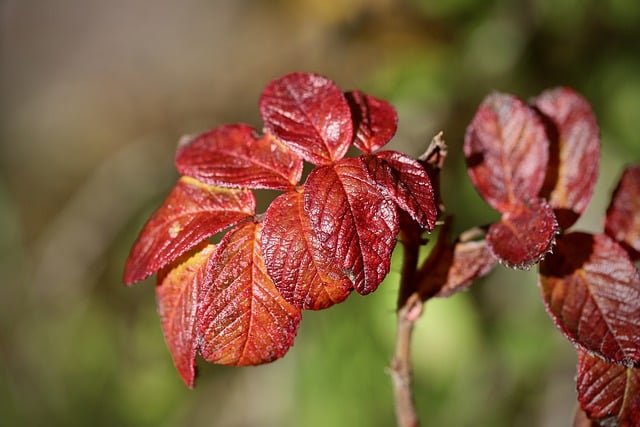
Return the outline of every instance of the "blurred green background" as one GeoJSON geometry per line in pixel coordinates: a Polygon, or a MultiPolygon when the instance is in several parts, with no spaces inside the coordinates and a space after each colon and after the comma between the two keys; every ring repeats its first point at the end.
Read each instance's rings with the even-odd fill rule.
{"type": "MultiPolygon", "coordinates": [[[[4,426],[393,426],[390,378],[386,370],[392,354],[398,256],[388,279],[373,296],[351,296],[345,303],[323,312],[306,312],[294,346],[284,359],[262,367],[237,369],[202,364],[196,390],[186,390],[175,371],[161,333],[155,305],[152,279],[128,289],[121,284],[122,266],[138,230],[175,182],[173,155],[179,136],[235,121],[261,126],[256,102],[267,81],[294,70],[322,72],[345,89],[359,88],[392,101],[399,111],[400,129],[390,147],[417,156],[436,132],[443,130],[451,149],[443,179],[443,196],[450,212],[457,214],[457,231],[496,218],[470,187],[459,152],[464,129],[482,98],[492,90],[509,91],[527,99],[555,85],[571,85],[591,101],[601,126],[603,146],[601,174],[593,201],[577,228],[598,232],[611,189],[625,164],[640,160],[640,3],[636,0],[405,0],[231,0],[170,2],[165,0],[60,0],[56,1],[8,0],[0,1],[0,423],[4,426]]],[[[573,348],[560,335],[542,309],[534,272],[514,272],[500,268],[469,291],[446,300],[430,301],[416,331],[414,350],[417,404],[424,426],[569,426],[575,404],[573,348]]]]}

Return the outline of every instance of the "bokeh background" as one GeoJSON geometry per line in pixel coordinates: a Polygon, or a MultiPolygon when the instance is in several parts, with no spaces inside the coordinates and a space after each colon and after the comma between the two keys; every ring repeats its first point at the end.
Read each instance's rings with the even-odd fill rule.
{"type": "MultiPolygon", "coordinates": [[[[598,232],[611,190],[626,163],[640,160],[640,3],[636,0],[261,0],[109,0],[1,0],[0,9],[0,421],[3,426],[391,426],[394,421],[389,375],[386,371],[392,352],[398,272],[396,261],[388,279],[373,296],[356,296],[324,312],[306,312],[294,347],[285,358],[267,366],[240,369],[202,364],[196,390],[186,390],[175,372],[158,323],[152,279],[128,289],[121,284],[122,266],[139,229],[176,181],[173,158],[178,137],[230,122],[245,122],[261,127],[256,101],[267,81],[295,70],[320,72],[336,81],[343,89],[359,88],[392,101],[399,111],[400,129],[391,147],[418,156],[433,135],[443,129],[451,149],[443,179],[443,196],[459,231],[497,218],[470,188],[459,152],[465,127],[482,98],[492,90],[512,92],[526,99],[556,85],[571,85],[590,99],[602,129],[603,153],[600,178],[593,201],[577,228],[598,232]]],[[[569,426],[575,404],[573,348],[559,334],[543,310],[534,273],[498,269],[467,292],[446,300],[430,301],[416,331],[414,355],[417,405],[425,426],[569,426]]]]}

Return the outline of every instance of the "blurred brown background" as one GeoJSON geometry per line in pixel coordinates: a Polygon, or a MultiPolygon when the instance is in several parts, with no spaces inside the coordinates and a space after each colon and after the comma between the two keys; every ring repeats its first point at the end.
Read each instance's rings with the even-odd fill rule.
{"type": "MultiPolygon", "coordinates": [[[[359,88],[392,101],[399,111],[400,129],[391,147],[417,156],[434,134],[443,129],[451,150],[443,180],[444,198],[460,230],[496,218],[469,186],[459,152],[464,129],[481,99],[492,90],[512,92],[526,99],[554,85],[571,85],[590,99],[602,129],[603,157],[596,195],[578,228],[599,232],[609,193],[625,164],[640,160],[640,3],[635,0],[487,0],[290,0],[80,1],[2,0],[0,10],[0,424],[8,426],[386,426],[394,424],[390,380],[385,370],[392,351],[397,267],[377,292],[368,297],[352,296],[345,303],[320,313],[306,313],[295,345],[284,359],[263,367],[240,369],[203,365],[195,391],[183,387],[164,344],[155,307],[152,279],[126,290],[120,282],[124,260],[139,229],[176,180],[172,157],[179,136],[231,122],[246,122],[261,127],[256,100],[270,79],[295,70],[321,72],[346,89],[359,88]]],[[[545,315],[535,282],[535,273],[498,270],[468,292],[444,301],[430,302],[417,330],[415,348],[416,400],[425,426],[569,426],[574,404],[574,352],[545,315]]]]}

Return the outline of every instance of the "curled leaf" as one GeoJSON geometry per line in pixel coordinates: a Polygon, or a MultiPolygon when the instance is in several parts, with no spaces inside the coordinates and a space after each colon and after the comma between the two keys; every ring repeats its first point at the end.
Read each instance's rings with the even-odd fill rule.
{"type": "Polygon", "coordinates": [[[396,203],[399,207],[405,211],[422,227],[430,231],[434,228],[438,213],[435,202],[434,193],[430,178],[423,166],[415,160],[404,154],[393,151],[385,151],[362,157],[369,174],[382,190],[384,194],[396,203]]]}
{"type": "Polygon", "coordinates": [[[370,153],[379,149],[385,145],[394,136],[397,129],[398,116],[392,105],[385,101],[366,94],[360,91],[352,91],[344,93],[351,109],[354,126],[354,144],[357,148],[365,153],[370,153]]]}
{"type": "Polygon", "coordinates": [[[333,260],[324,254],[319,241],[312,229],[311,225],[303,206],[304,202],[302,192],[288,192],[273,200],[266,213],[262,235],[262,245],[267,271],[274,282],[276,287],[285,300],[297,307],[316,310],[325,308],[342,301],[349,295],[353,286],[350,280],[333,260]]]}
{"type": "Polygon", "coordinates": [[[610,362],[634,366],[640,366],[640,321],[640,276],[624,249],[613,240],[604,234],[570,233],[559,238],[554,253],[548,256],[540,265],[539,282],[547,311],[563,334],[583,349],[599,356],[610,362]]]}
{"type": "Polygon", "coordinates": [[[209,281],[210,260],[215,250],[215,245],[205,243],[201,249],[191,254],[174,267],[158,275],[158,282],[156,288],[156,294],[158,309],[165,340],[172,356],[176,368],[187,387],[193,387],[196,374],[196,358],[198,347],[198,332],[197,328],[198,306],[198,293],[203,284],[209,281]]]}
{"type": "Polygon", "coordinates": [[[640,166],[631,166],[625,170],[614,193],[610,204],[607,210],[605,225],[605,232],[610,236],[627,248],[631,249],[630,254],[634,259],[640,259],[640,166]]]}
{"type": "Polygon", "coordinates": [[[561,228],[569,228],[585,210],[590,199],[597,179],[600,153],[600,144],[599,131],[595,117],[588,102],[581,96],[569,88],[557,88],[544,92],[534,100],[534,105],[542,115],[547,125],[547,132],[550,139],[550,159],[542,194],[554,208],[561,228]]]}
{"type": "Polygon", "coordinates": [[[599,421],[606,425],[615,425],[621,427],[632,427],[640,425],[640,369],[609,363],[584,351],[578,351],[577,385],[578,399],[582,408],[588,417],[599,421]]]}
{"type": "Polygon", "coordinates": [[[309,217],[311,225],[324,250],[351,279],[356,290],[362,294],[373,292],[388,273],[390,266],[391,254],[395,245],[398,231],[398,216],[395,204],[381,193],[376,184],[372,182],[360,158],[346,158],[333,165],[316,168],[309,176],[304,187],[304,207],[309,217]]]}
{"type": "Polygon", "coordinates": [[[269,83],[261,96],[259,106],[266,128],[289,147],[309,162],[318,165],[329,164],[344,157],[352,141],[354,131],[350,107],[341,90],[330,80],[316,74],[298,72],[286,75],[269,83]]]}
{"type": "Polygon", "coordinates": [[[223,188],[204,184],[191,177],[182,177],[159,208],[146,223],[133,246],[125,266],[124,281],[128,286],[153,274],[207,238],[219,232],[243,219],[253,215],[255,210],[255,200],[253,194],[247,190],[223,188]]]}
{"type": "Polygon", "coordinates": [[[260,245],[262,224],[247,222],[237,226],[224,236],[213,259],[209,282],[203,284],[199,294],[199,304],[198,329],[201,339],[200,352],[205,360],[219,364],[243,366],[260,364],[272,361],[283,356],[292,345],[301,317],[300,310],[283,299],[267,273],[260,245]]]}
{"type": "Polygon", "coordinates": [[[494,92],[482,102],[466,132],[463,147],[469,176],[477,191],[494,209],[504,213],[513,205],[536,198],[544,180],[548,157],[548,142],[542,122],[532,109],[514,96],[494,92]]]}
{"type": "Polygon", "coordinates": [[[176,154],[176,163],[178,171],[182,174],[194,177],[205,183],[226,187],[280,189],[291,189],[299,182],[302,171],[302,159],[271,135],[257,136],[253,128],[242,123],[222,126],[182,142],[176,154]]]}
{"type": "Polygon", "coordinates": [[[525,269],[538,262],[552,249],[558,229],[553,209],[544,199],[535,199],[531,202],[512,206],[511,210],[504,213],[500,221],[491,225],[486,236],[489,249],[501,262],[510,267],[525,269]]]}

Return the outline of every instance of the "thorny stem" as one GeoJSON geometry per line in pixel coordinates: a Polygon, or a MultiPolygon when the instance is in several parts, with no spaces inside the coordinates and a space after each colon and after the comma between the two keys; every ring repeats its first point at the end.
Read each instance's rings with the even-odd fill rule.
{"type": "Polygon", "coordinates": [[[413,236],[403,233],[403,241],[405,248],[403,259],[397,315],[397,326],[395,351],[390,370],[392,379],[397,425],[399,427],[417,427],[419,423],[414,404],[412,382],[411,344],[414,323],[421,316],[423,303],[418,293],[414,292],[420,242],[413,236]]]}

